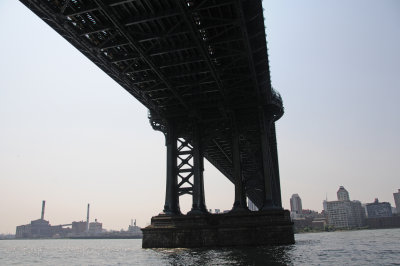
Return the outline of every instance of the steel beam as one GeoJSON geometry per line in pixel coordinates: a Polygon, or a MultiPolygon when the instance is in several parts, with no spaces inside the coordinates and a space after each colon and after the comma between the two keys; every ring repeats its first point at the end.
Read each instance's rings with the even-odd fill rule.
{"type": "Polygon", "coordinates": [[[239,132],[236,117],[233,117],[232,120],[232,149],[233,174],[234,179],[235,191],[235,195],[233,207],[231,212],[239,212],[248,211],[246,201],[245,190],[243,182],[242,169],[242,165],[240,153],[240,149],[239,132]]]}
{"type": "Polygon", "coordinates": [[[201,136],[201,126],[196,122],[194,122],[193,131],[193,151],[194,175],[193,182],[194,180],[193,186],[192,207],[191,211],[187,214],[195,215],[208,213],[206,207],[205,203],[204,188],[204,179],[203,175],[204,167],[204,161],[203,148],[201,136]]]}
{"type": "MultiPolygon", "coordinates": [[[[75,16],[77,15],[86,13],[96,11],[100,9],[98,6],[92,6],[90,7],[86,7],[85,9],[77,11],[75,11],[65,14],[67,16],[75,16]]],[[[139,0],[120,0],[118,1],[107,1],[107,5],[111,7],[128,3],[137,1],[139,0]]],[[[65,9],[63,5],[61,12],[64,8],[65,9]]]]}
{"type": "Polygon", "coordinates": [[[244,14],[242,5],[245,4],[240,0],[236,0],[235,2],[235,6],[241,19],[240,20],[240,25],[244,41],[244,45],[246,53],[248,57],[248,64],[251,74],[252,79],[257,96],[258,104],[261,105],[266,100],[260,97],[264,95],[262,95],[260,85],[259,85],[256,73],[254,64],[252,48],[251,49],[250,41],[247,30],[247,26],[245,23],[246,19],[244,14]]]}
{"type": "Polygon", "coordinates": [[[280,180],[278,157],[277,145],[276,134],[275,122],[274,121],[271,125],[270,132],[270,136],[269,140],[270,148],[272,156],[272,161],[274,168],[274,180],[273,185],[274,185],[272,190],[273,194],[272,193],[274,205],[278,208],[282,209],[281,195],[280,180]]]}
{"type": "Polygon", "coordinates": [[[125,21],[124,23],[127,27],[138,24],[156,20],[171,17],[176,16],[180,14],[181,13],[175,10],[166,10],[159,13],[152,14],[146,15],[136,16],[125,21]]]}
{"type": "Polygon", "coordinates": [[[270,140],[269,136],[270,126],[273,121],[272,119],[267,119],[264,108],[259,106],[259,115],[258,113],[259,118],[261,143],[262,165],[262,170],[264,186],[264,197],[262,210],[267,210],[274,209],[275,205],[272,198],[273,196],[273,179],[272,181],[274,175],[271,155],[269,141],[270,140]]]}
{"type": "Polygon", "coordinates": [[[166,192],[165,203],[163,212],[168,215],[178,215],[181,213],[180,211],[177,181],[177,138],[175,125],[170,121],[167,127],[167,132],[165,138],[166,138],[167,158],[167,166],[166,192]]]}
{"type": "Polygon", "coordinates": [[[104,4],[102,0],[93,0],[101,9],[108,18],[114,25],[119,32],[128,40],[133,48],[140,54],[142,59],[150,66],[159,78],[170,90],[174,96],[181,104],[184,108],[188,110],[190,109],[186,102],[182,99],[178,92],[173,88],[167,79],[157,66],[154,63],[150,58],[150,57],[141,47],[138,42],[133,39],[127,32],[124,25],[121,24],[113,13],[113,11],[105,4],[104,4]]]}
{"type": "Polygon", "coordinates": [[[177,138],[179,145],[177,149],[177,160],[181,160],[177,167],[177,175],[180,180],[177,186],[178,196],[186,194],[192,195],[193,198],[193,193],[194,181],[191,180],[194,175],[194,166],[192,160],[194,156],[193,152],[193,148],[190,144],[188,140],[181,138],[177,138]]]}
{"type": "Polygon", "coordinates": [[[210,70],[212,75],[215,80],[222,95],[226,94],[220,78],[219,78],[216,70],[215,67],[211,61],[210,57],[206,50],[204,46],[201,42],[199,37],[197,33],[198,31],[193,24],[190,12],[188,11],[187,10],[187,6],[185,6],[181,0],[176,0],[175,2],[180,9],[183,15],[185,21],[187,25],[190,29],[190,33],[193,41],[196,43],[199,50],[202,56],[205,60],[210,70]]]}

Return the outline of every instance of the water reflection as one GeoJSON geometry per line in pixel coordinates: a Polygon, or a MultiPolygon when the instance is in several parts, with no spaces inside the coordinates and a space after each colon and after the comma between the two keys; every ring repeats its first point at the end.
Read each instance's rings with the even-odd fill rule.
{"type": "Polygon", "coordinates": [[[155,249],[156,253],[160,254],[164,263],[170,265],[292,265],[291,255],[292,251],[295,247],[293,244],[289,246],[261,247],[249,247],[202,249],[155,249]]]}

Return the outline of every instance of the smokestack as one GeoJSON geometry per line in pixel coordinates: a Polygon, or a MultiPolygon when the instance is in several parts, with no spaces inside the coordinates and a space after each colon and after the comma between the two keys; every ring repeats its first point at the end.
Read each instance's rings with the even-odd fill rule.
{"type": "Polygon", "coordinates": [[[41,218],[41,220],[44,220],[45,204],[45,200],[43,200],[42,203],[41,218]]]}
{"type": "Polygon", "coordinates": [[[87,207],[87,226],[86,230],[89,231],[89,214],[90,204],[88,204],[87,207]]]}

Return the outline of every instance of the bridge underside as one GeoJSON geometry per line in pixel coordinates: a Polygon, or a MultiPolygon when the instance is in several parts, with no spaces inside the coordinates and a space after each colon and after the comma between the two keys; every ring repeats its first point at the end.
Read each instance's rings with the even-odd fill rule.
{"type": "Polygon", "coordinates": [[[261,1],[257,0],[43,0],[19,0],[149,109],[149,118],[153,128],[165,133],[167,150],[167,176],[164,212],[167,216],[180,215],[179,196],[186,194],[192,195],[193,201],[192,215],[207,215],[204,196],[203,177],[203,157],[209,161],[235,185],[235,197],[232,212],[247,212],[246,196],[260,209],[267,211],[282,211],[280,189],[275,123],[283,114],[282,98],[271,87],[268,58],[261,1]]]}

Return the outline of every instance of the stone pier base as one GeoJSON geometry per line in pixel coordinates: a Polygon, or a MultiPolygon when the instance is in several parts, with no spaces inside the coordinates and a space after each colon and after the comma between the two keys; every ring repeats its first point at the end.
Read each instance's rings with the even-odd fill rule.
{"type": "Polygon", "coordinates": [[[290,219],[290,213],[286,210],[218,214],[194,215],[185,215],[169,216],[161,214],[152,218],[149,226],[143,229],[143,237],[142,248],[173,248],[182,247],[186,248],[205,247],[249,246],[294,244],[294,239],[293,224],[290,219]]]}

